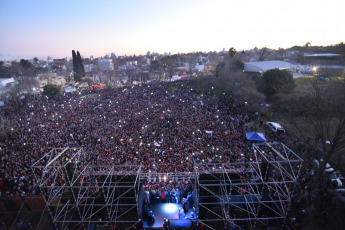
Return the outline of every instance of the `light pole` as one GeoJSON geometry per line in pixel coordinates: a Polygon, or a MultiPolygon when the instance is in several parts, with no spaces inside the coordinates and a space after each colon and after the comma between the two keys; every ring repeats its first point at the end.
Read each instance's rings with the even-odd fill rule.
{"type": "Polygon", "coordinates": [[[35,101],[35,96],[36,88],[31,89],[33,90],[34,94],[34,99],[35,101]]]}
{"type": "Polygon", "coordinates": [[[314,77],[317,77],[317,71],[318,69],[315,65],[312,69],[313,73],[314,73],[314,77]]]}

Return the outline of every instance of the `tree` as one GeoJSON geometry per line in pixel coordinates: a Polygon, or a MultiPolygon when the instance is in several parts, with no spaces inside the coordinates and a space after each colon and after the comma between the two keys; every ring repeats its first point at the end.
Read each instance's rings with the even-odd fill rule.
{"type": "Polygon", "coordinates": [[[81,78],[85,76],[85,71],[83,62],[80,55],[79,51],[77,51],[77,55],[74,50],[72,50],[73,68],[74,76],[74,80],[79,82],[80,80],[81,82],[81,78]]]}
{"type": "Polygon", "coordinates": [[[243,71],[244,69],[244,63],[242,61],[236,60],[232,62],[230,66],[230,69],[234,71],[243,71]]]}
{"type": "Polygon", "coordinates": [[[156,60],[154,61],[152,61],[150,67],[151,71],[158,71],[160,68],[160,63],[156,60]]]}
{"type": "Polygon", "coordinates": [[[19,86],[22,91],[27,92],[31,92],[33,87],[34,88],[39,87],[39,82],[34,78],[29,77],[25,77],[22,81],[19,82],[19,86]]]}
{"type": "Polygon", "coordinates": [[[254,50],[257,57],[258,62],[259,61],[263,61],[265,60],[271,55],[272,51],[269,49],[265,47],[261,49],[255,48],[254,50]]]}
{"type": "Polygon", "coordinates": [[[53,97],[59,94],[61,90],[62,89],[58,86],[53,84],[47,84],[47,85],[43,87],[43,92],[42,94],[49,97],[53,97]]]}
{"type": "Polygon", "coordinates": [[[310,47],[312,45],[310,44],[312,43],[308,42],[303,46],[306,47],[310,47]]]}
{"type": "Polygon", "coordinates": [[[77,53],[77,60],[79,72],[82,78],[83,77],[85,76],[85,70],[83,62],[81,58],[81,56],[78,50],[77,53]]]}
{"type": "Polygon", "coordinates": [[[292,74],[285,70],[272,69],[265,72],[262,77],[259,77],[256,81],[256,86],[258,91],[261,92],[268,98],[275,94],[281,93],[285,93],[286,94],[291,93],[295,86],[294,80],[292,74]]]}
{"type": "Polygon", "coordinates": [[[233,47],[231,47],[228,52],[230,58],[233,58],[237,52],[235,48],[233,47]]]}
{"type": "Polygon", "coordinates": [[[20,86],[15,86],[14,89],[13,87],[9,93],[10,99],[9,101],[10,103],[13,107],[15,111],[21,113],[26,110],[25,109],[28,101],[27,98],[27,97],[22,94],[20,86]]]}
{"type": "Polygon", "coordinates": [[[312,136],[309,153],[309,157],[318,159],[320,163],[318,168],[315,169],[315,176],[311,188],[310,197],[312,198],[310,202],[313,206],[313,211],[310,216],[315,225],[320,225],[320,213],[328,213],[326,212],[338,213],[338,216],[342,216],[339,221],[336,216],[331,216],[322,219],[326,221],[327,226],[332,226],[330,229],[334,229],[332,225],[336,221],[338,221],[337,226],[343,226],[345,221],[343,217],[345,209],[337,204],[338,197],[333,195],[335,190],[329,188],[324,172],[327,163],[331,163],[332,167],[341,166],[339,158],[344,157],[345,141],[345,82],[336,85],[326,84],[315,78],[312,82],[308,97],[304,105],[307,112],[305,113],[304,122],[312,128],[312,136]],[[322,150],[317,152],[317,148],[322,150]]]}
{"type": "Polygon", "coordinates": [[[32,65],[28,60],[22,59],[20,61],[21,66],[25,69],[33,67],[32,66],[32,65]]]}
{"type": "Polygon", "coordinates": [[[221,72],[224,68],[225,66],[225,62],[219,62],[216,67],[215,76],[215,77],[219,77],[221,72]]]}
{"type": "Polygon", "coordinates": [[[23,59],[21,59],[20,62],[20,70],[22,74],[22,75],[27,76],[33,77],[34,76],[38,73],[37,69],[34,66],[34,65],[27,60],[23,59]]]}

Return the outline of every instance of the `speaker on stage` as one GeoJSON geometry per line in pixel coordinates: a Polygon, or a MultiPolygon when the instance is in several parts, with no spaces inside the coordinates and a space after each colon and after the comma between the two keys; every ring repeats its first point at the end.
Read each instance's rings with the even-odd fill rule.
{"type": "Polygon", "coordinates": [[[196,220],[184,219],[169,219],[168,224],[171,230],[172,229],[192,229],[196,224],[195,225],[196,220]]]}

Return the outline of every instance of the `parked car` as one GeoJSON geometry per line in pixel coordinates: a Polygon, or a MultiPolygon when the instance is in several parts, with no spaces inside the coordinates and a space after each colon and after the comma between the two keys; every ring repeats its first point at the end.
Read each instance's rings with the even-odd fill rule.
{"type": "Polygon", "coordinates": [[[326,164],[326,169],[324,171],[324,175],[333,182],[334,181],[336,182],[338,187],[342,187],[342,183],[340,179],[341,178],[338,178],[337,174],[333,168],[331,167],[329,163],[326,164]]]}
{"type": "Polygon", "coordinates": [[[276,133],[285,133],[285,131],[283,127],[278,123],[274,122],[266,122],[266,125],[268,129],[276,133]]]}

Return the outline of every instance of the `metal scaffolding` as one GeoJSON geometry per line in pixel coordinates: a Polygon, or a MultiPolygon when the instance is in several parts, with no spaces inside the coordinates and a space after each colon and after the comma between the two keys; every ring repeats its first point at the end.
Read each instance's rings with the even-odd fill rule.
{"type": "Polygon", "coordinates": [[[136,224],[141,215],[144,194],[141,184],[149,182],[176,181],[190,181],[196,185],[194,189],[195,205],[198,222],[210,229],[252,229],[263,226],[283,228],[287,213],[303,161],[298,155],[280,142],[255,144],[231,163],[195,164],[193,172],[169,173],[143,173],[140,165],[95,165],[88,155],[80,148],[60,148],[52,149],[31,166],[46,203],[46,207],[50,214],[57,229],[81,229],[109,227],[116,227],[122,229],[128,229],[136,224]]]}
{"type": "Polygon", "coordinates": [[[126,229],[136,224],[138,220],[138,196],[140,188],[140,179],[141,167],[137,165],[93,165],[92,162],[84,152],[82,148],[55,148],[47,153],[31,166],[38,184],[44,197],[46,204],[55,225],[59,229],[88,229],[92,227],[97,228],[105,226],[121,227],[121,229],[126,229]]]}
{"type": "Polygon", "coordinates": [[[264,226],[284,228],[287,212],[303,161],[298,155],[281,143],[273,142],[275,143],[268,143],[252,144],[252,151],[242,155],[242,161],[232,163],[202,164],[195,164],[195,169],[197,181],[197,197],[199,209],[199,222],[210,229],[254,229],[255,227],[264,226]]]}

